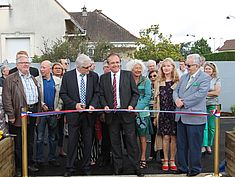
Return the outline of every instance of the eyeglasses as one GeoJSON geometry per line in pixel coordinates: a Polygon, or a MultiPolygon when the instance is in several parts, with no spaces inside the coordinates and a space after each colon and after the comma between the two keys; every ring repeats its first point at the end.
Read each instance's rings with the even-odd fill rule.
{"type": "Polygon", "coordinates": [[[18,62],[18,64],[23,64],[24,65],[28,64],[28,65],[32,63],[30,62],[18,62]]]}
{"type": "Polygon", "coordinates": [[[198,64],[194,64],[188,65],[190,64],[185,64],[186,67],[191,68],[189,67],[193,66],[198,64]]]}
{"type": "Polygon", "coordinates": [[[150,78],[154,78],[158,75],[150,75],[150,78]]]}
{"type": "Polygon", "coordinates": [[[87,69],[88,69],[93,65],[90,65],[86,67],[82,66],[82,68],[87,69]]]}

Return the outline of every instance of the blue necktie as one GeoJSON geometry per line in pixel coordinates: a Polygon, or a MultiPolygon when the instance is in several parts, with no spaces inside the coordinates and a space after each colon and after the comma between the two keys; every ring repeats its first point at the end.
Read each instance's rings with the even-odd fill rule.
{"type": "Polygon", "coordinates": [[[80,74],[81,79],[80,90],[80,101],[82,104],[86,104],[86,96],[85,83],[84,78],[85,74],[80,74]]]}

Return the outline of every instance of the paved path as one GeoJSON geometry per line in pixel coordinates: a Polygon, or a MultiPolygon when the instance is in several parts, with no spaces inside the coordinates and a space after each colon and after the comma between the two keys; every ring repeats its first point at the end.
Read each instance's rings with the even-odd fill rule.
{"type": "MultiPolygon", "coordinates": [[[[36,173],[30,175],[37,176],[63,176],[65,169],[66,159],[64,158],[59,157],[59,162],[60,160],[61,166],[59,167],[52,167],[46,164],[44,166],[40,167],[40,171],[36,173]]],[[[168,173],[164,173],[161,169],[161,165],[159,159],[156,160],[158,161],[152,161],[148,163],[148,168],[143,171],[146,177],[164,177],[177,176],[182,177],[187,175],[175,175],[170,172],[168,173]]],[[[225,118],[221,119],[221,131],[220,152],[220,157],[222,161],[224,159],[225,139],[225,131],[231,131],[235,125],[235,119],[233,118],[225,118]]],[[[207,175],[212,173],[213,171],[213,155],[206,155],[202,157],[202,161],[203,169],[202,174],[198,175],[198,177],[206,176],[207,175]]],[[[103,175],[106,176],[112,176],[112,169],[111,165],[102,168],[95,165],[92,168],[92,175],[96,175],[96,177],[103,175]]],[[[130,175],[128,174],[133,174],[133,170],[130,166],[129,160],[128,160],[127,156],[124,156],[124,165],[126,168],[124,171],[124,175],[121,176],[136,176],[134,175],[130,175]]],[[[78,176],[81,174],[79,169],[80,168],[78,168],[76,173],[74,174],[78,176]]],[[[79,167],[79,163],[78,166],[79,167]]]]}

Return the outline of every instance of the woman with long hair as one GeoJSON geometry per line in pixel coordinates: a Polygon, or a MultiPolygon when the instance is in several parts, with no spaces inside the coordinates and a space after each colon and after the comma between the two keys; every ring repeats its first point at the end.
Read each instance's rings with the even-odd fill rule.
{"type": "MultiPolygon", "coordinates": [[[[163,60],[161,65],[159,69],[159,79],[156,81],[155,86],[155,97],[156,109],[160,110],[169,111],[174,111],[175,109],[175,104],[173,100],[173,91],[175,88],[179,80],[179,77],[177,71],[176,66],[174,62],[171,58],[167,58],[163,60]]],[[[158,135],[162,136],[163,140],[163,142],[162,147],[163,145],[164,160],[162,164],[162,170],[164,171],[168,171],[169,169],[169,161],[170,163],[170,170],[174,171],[178,170],[175,164],[176,144],[176,129],[175,114],[170,113],[166,113],[160,112],[160,113],[155,116],[159,116],[158,119],[158,130],[157,135],[158,135]],[[168,158],[168,153],[170,149],[170,162],[168,158]]]]}

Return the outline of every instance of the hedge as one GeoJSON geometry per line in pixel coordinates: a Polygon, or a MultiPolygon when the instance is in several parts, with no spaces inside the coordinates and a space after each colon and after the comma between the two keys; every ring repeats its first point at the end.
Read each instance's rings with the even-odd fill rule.
{"type": "Polygon", "coordinates": [[[230,51],[232,52],[222,52],[209,54],[205,54],[204,57],[205,57],[207,61],[235,61],[235,51],[230,51]]]}

